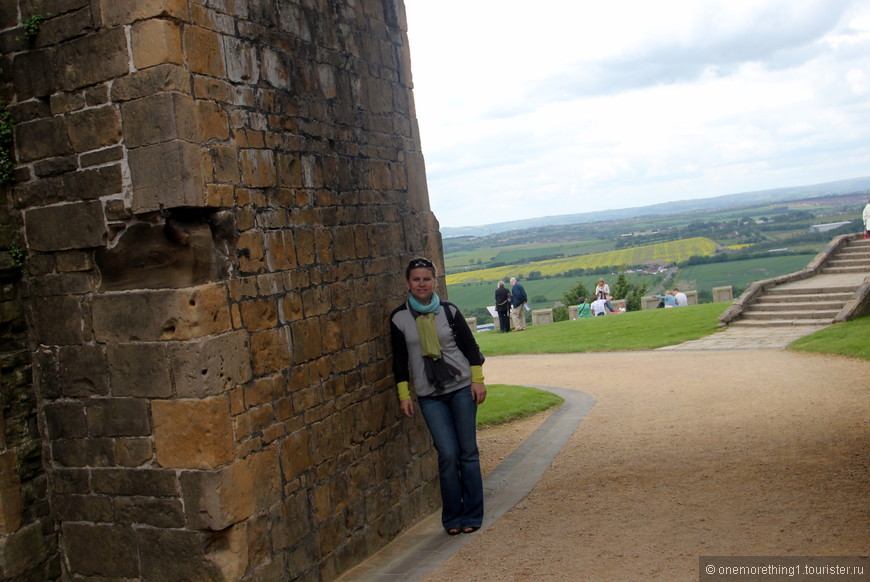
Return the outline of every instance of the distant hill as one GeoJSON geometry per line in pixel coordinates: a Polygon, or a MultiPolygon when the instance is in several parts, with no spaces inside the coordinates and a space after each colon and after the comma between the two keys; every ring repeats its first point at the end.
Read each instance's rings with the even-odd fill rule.
{"type": "Polygon", "coordinates": [[[465,236],[481,236],[510,231],[536,228],[545,226],[628,219],[643,216],[656,216],[710,209],[734,208],[750,204],[754,205],[866,191],[870,191],[870,176],[812,185],[782,188],[726,195],[716,197],[663,203],[639,207],[583,213],[549,216],[475,226],[459,227],[444,227],[440,229],[442,236],[446,238],[465,236]]]}

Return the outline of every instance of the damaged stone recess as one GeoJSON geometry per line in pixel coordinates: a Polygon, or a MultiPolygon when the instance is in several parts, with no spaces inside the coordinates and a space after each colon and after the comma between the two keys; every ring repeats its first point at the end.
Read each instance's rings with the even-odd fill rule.
{"type": "Polygon", "coordinates": [[[112,248],[99,248],[95,254],[95,262],[101,275],[100,292],[124,290],[182,288],[229,278],[232,272],[234,251],[238,236],[234,215],[231,211],[209,208],[173,208],[162,211],[157,223],[135,222],[125,228],[112,248]]]}

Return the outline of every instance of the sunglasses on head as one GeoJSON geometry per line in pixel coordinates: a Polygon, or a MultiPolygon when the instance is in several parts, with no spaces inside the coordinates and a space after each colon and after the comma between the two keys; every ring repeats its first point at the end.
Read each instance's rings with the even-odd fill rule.
{"type": "Polygon", "coordinates": [[[416,259],[411,261],[409,265],[409,269],[422,268],[434,269],[433,263],[427,259],[422,258],[416,259]]]}

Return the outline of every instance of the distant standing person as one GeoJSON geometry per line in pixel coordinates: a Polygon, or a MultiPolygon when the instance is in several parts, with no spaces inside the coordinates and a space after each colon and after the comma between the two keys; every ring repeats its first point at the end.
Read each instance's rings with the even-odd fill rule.
{"type": "Polygon", "coordinates": [[[864,224],[864,233],[863,238],[866,239],[870,238],[870,200],[869,200],[863,211],[862,216],[864,224]]]}
{"type": "Polygon", "coordinates": [[[688,306],[688,301],[687,297],[685,293],[680,292],[678,288],[674,288],[673,293],[677,307],[688,306]]]}
{"type": "Polygon", "coordinates": [[[510,331],[510,321],[511,295],[510,291],[505,286],[504,281],[499,281],[495,294],[495,308],[498,315],[499,323],[499,333],[505,333],[510,331]]]}
{"type": "Polygon", "coordinates": [[[612,313],[615,311],[611,302],[610,303],[611,295],[609,285],[606,284],[603,278],[598,280],[597,285],[595,291],[595,295],[596,299],[605,300],[605,305],[609,312],[612,313]]]}
{"type": "Polygon", "coordinates": [[[512,309],[511,314],[514,331],[521,331],[525,330],[525,306],[528,299],[525,291],[522,285],[513,276],[510,280],[511,285],[512,309]]]}

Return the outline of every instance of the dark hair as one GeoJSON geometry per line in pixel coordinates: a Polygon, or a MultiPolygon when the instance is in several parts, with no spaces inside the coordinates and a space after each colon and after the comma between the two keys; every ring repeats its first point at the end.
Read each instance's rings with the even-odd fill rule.
{"type": "Polygon", "coordinates": [[[405,273],[405,277],[407,281],[410,277],[410,274],[413,269],[421,268],[425,268],[430,270],[435,277],[435,267],[433,263],[428,259],[421,257],[419,257],[411,260],[406,268],[405,273]]]}

